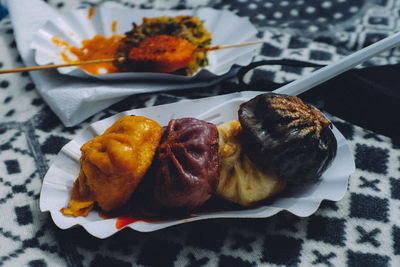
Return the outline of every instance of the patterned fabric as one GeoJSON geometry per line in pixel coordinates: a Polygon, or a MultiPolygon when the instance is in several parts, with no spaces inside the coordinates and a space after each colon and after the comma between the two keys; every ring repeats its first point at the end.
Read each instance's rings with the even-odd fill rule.
{"type": "MultiPolygon", "coordinates": [[[[400,266],[400,148],[388,138],[336,117],[332,121],[345,136],[353,152],[357,169],[350,178],[348,191],[343,199],[337,202],[324,201],[318,211],[310,217],[302,218],[283,212],[273,217],[260,219],[222,219],[193,222],[150,233],[141,233],[126,229],[107,239],[100,240],[87,234],[82,228],[63,230],[57,228],[48,213],[40,213],[39,201],[42,178],[61,147],[93,122],[124,110],[179,101],[183,99],[204,97],[239,90],[236,78],[214,87],[158,94],[145,94],[128,98],[75,127],[65,128],[41,99],[27,73],[1,75],[0,78],[0,221],[0,266],[215,266],[400,266]]],[[[230,10],[241,16],[249,17],[259,30],[259,36],[266,41],[254,60],[277,59],[293,59],[322,64],[328,64],[349,53],[376,41],[394,32],[398,24],[400,1],[380,0],[275,1],[241,0],[151,0],[123,0],[105,3],[101,1],[69,1],[49,0],[50,5],[63,11],[75,8],[103,4],[110,7],[143,8],[171,8],[180,9],[207,6],[230,10]]],[[[314,69],[288,66],[270,65],[255,69],[244,80],[253,82],[262,79],[278,83],[290,81],[314,69]]],[[[0,20],[0,69],[22,67],[9,19],[0,20]]],[[[393,49],[367,62],[364,66],[397,63],[399,59],[399,49],[393,49]]],[[[314,103],[322,107],[324,103],[314,103]]]]}

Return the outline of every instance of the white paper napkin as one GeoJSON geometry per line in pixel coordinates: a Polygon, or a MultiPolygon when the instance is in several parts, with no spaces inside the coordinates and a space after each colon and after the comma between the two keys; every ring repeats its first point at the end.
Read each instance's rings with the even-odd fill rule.
{"type": "MultiPolygon", "coordinates": [[[[130,95],[141,93],[148,93],[167,90],[172,90],[200,87],[213,84],[227,77],[222,77],[209,81],[194,84],[174,82],[164,83],[134,82],[133,81],[108,83],[100,81],[90,80],[75,78],[59,74],[56,70],[47,70],[45,71],[33,71],[29,73],[39,93],[44,100],[67,127],[76,125],[85,119],[130,95]]],[[[13,26],[17,47],[25,65],[28,66],[35,66],[33,51],[30,47],[31,41],[35,33],[44,25],[46,21],[54,19],[60,14],[44,2],[40,0],[0,0],[8,9],[13,26]]]]}

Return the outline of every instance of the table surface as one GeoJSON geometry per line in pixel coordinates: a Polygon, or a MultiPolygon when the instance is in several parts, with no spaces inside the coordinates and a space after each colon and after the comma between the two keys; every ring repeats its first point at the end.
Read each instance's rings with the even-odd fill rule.
{"type": "MultiPolygon", "coordinates": [[[[250,72],[244,79],[251,86],[242,86],[235,77],[212,87],[132,96],[114,105],[74,127],[65,127],[36,92],[34,84],[27,73],[0,75],[0,211],[0,265],[9,266],[260,266],[400,266],[400,150],[396,140],[399,119],[392,113],[398,111],[396,99],[386,96],[382,98],[377,93],[361,94],[368,101],[390,115],[385,120],[368,115],[368,107],[339,98],[335,95],[315,90],[302,95],[305,99],[333,115],[332,121],[347,139],[354,156],[357,171],[350,176],[348,190],[344,198],[337,202],[324,201],[316,213],[306,219],[284,212],[264,219],[219,219],[193,222],[150,233],[140,233],[126,228],[110,238],[102,240],[91,236],[80,227],[62,230],[55,226],[49,214],[39,212],[39,201],[42,179],[61,147],[93,122],[125,110],[233,92],[239,90],[267,90],[311,72],[313,68],[302,68],[285,65],[265,65],[250,72]]],[[[134,1],[122,0],[111,3],[114,7],[178,9],[208,6],[219,9],[226,9],[249,19],[257,28],[265,43],[255,56],[255,61],[275,59],[292,59],[322,64],[327,64],[395,32],[399,21],[400,2],[394,1],[341,0],[309,1],[174,0],[134,1]]],[[[23,67],[17,48],[9,18],[5,17],[0,22],[0,69],[23,67]]],[[[399,63],[399,50],[395,49],[382,54],[363,64],[364,68],[371,66],[383,66],[399,63]]],[[[61,11],[101,4],[105,1],[49,1],[49,5],[61,11]]],[[[342,94],[360,94],[349,86],[353,77],[345,76],[334,84],[342,94]]]]}

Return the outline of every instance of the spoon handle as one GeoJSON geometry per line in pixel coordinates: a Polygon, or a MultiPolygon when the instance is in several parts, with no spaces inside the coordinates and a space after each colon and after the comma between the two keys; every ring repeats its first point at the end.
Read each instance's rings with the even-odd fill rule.
{"type": "Polygon", "coordinates": [[[385,38],[375,43],[349,55],[335,62],[313,72],[288,84],[281,87],[273,91],[276,93],[292,95],[297,95],[302,93],[334,77],[350,69],[376,55],[382,52],[392,48],[400,44],[400,31],[390,36],[385,38]]]}

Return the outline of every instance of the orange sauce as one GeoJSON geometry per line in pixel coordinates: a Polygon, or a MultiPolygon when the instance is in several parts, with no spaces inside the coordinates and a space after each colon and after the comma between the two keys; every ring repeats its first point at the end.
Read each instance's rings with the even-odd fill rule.
{"type": "Polygon", "coordinates": [[[117,27],[117,22],[115,19],[112,24],[112,31],[115,35],[117,27]]]}
{"type": "Polygon", "coordinates": [[[91,20],[93,16],[94,12],[94,8],[95,9],[93,6],[89,8],[88,17],[89,20],[91,20]]]}
{"type": "Polygon", "coordinates": [[[56,36],[55,35],[52,39],[53,43],[60,47],[67,47],[70,45],[66,42],[61,40],[56,36]]]}
{"type": "MultiPolygon", "coordinates": [[[[113,21],[112,26],[113,35],[109,37],[105,37],[100,35],[96,35],[91,39],[82,41],[82,47],[75,47],[66,42],[61,40],[56,36],[52,37],[52,41],[55,45],[64,49],[60,54],[64,62],[69,63],[74,63],[84,61],[100,59],[107,59],[114,58],[116,51],[123,36],[116,34],[117,21],[113,21]]],[[[111,63],[100,63],[98,64],[82,65],[78,67],[83,69],[89,73],[95,75],[118,72],[118,69],[111,63]]]]}

